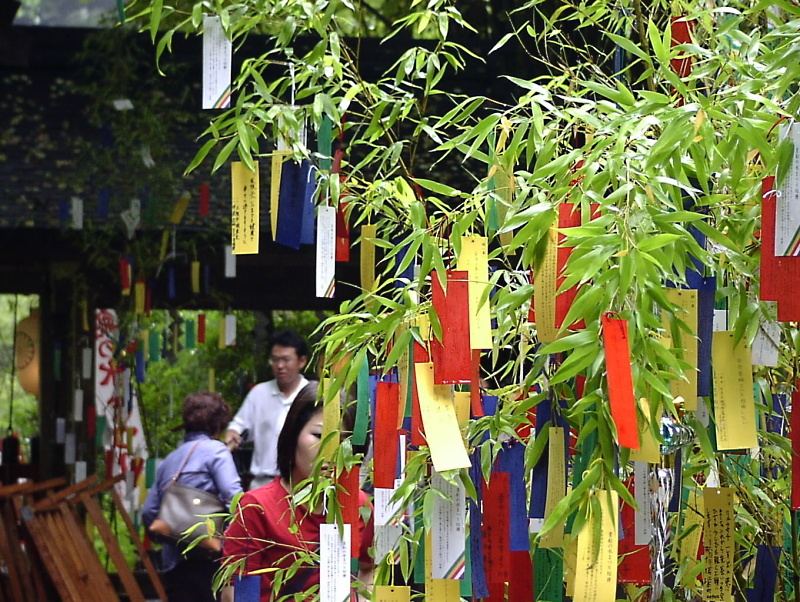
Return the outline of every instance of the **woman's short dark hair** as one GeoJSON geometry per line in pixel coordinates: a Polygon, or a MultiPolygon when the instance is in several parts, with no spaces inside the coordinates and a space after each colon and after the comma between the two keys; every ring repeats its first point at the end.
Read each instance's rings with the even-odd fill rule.
{"type": "MultiPolygon", "coordinates": [[[[322,400],[318,398],[318,381],[310,381],[296,396],[288,413],[278,439],[277,450],[277,460],[280,476],[289,483],[294,465],[298,439],[301,431],[316,413],[323,410],[322,400]]],[[[352,434],[355,420],[355,405],[349,403],[342,416],[341,431],[343,438],[352,434]]],[[[366,446],[354,447],[354,453],[366,453],[366,446]]]]}
{"type": "Polygon", "coordinates": [[[220,394],[206,391],[199,391],[188,394],[184,401],[182,412],[184,429],[188,432],[204,432],[212,436],[218,436],[229,422],[231,414],[230,407],[220,394]]]}

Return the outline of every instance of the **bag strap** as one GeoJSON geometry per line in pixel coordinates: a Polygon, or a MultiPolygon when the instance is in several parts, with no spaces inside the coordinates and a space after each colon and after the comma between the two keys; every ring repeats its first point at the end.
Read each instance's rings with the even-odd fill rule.
{"type": "Polygon", "coordinates": [[[188,461],[192,454],[202,441],[203,440],[198,440],[192,447],[186,456],[178,470],[164,489],[170,485],[176,482],[178,478],[184,469],[188,461]]]}

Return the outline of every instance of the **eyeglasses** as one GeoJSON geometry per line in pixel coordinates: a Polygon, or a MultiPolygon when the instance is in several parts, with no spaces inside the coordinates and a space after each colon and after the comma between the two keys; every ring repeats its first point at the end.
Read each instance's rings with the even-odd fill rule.
{"type": "Polygon", "coordinates": [[[284,365],[289,364],[296,360],[291,357],[269,357],[269,361],[271,365],[284,365]]]}

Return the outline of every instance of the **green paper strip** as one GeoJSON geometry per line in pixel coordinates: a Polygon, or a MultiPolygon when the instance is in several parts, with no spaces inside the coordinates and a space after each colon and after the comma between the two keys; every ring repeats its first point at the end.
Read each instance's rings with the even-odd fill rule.
{"type": "Polygon", "coordinates": [[[185,345],[186,349],[194,349],[196,346],[196,324],[194,320],[185,320],[185,345]]]}
{"type": "Polygon", "coordinates": [[[95,422],[95,443],[97,448],[102,449],[104,445],[104,432],[105,434],[107,420],[105,416],[97,416],[95,422]]]}
{"type": "Polygon", "coordinates": [[[126,19],[124,0],[117,0],[118,17],[121,24],[125,23],[126,19]]]}
{"type": "Polygon", "coordinates": [[[156,463],[155,458],[147,458],[145,466],[145,487],[149,489],[152,488],[155,483],[156,469],[156,463]]]}
{"type": "Polygon", "coordinates": [[[368,358],[364,356],[363,361],[359,369],[357,380],[357,398],[356,415],[353,433],[353,445],[363,445],[366,443],[369,418],[369,365],[368,358]]]}
{"type": "Polygon", "coordinates": [[[533,561],[534,567],[534,599],[555,602],[563,600],[563,561],[561,557],[553,551],[549,549],[537,548],[534,553],[533,561]]]}
{"type": "Polygon", "coordinates": [[[460,581],[460,596],[468,598],[472,597],[472,585],[471,562],[470,542],[469,539],[472,535],[467,535],[465,545],[465,572],[463,577],[460,581]]]}
{"type": "Polygon", "coordinates": [[[317,151],[321,156],[319,160],[319,169],[324,173],[330,172],[332,165],[332,135],[333,125],[331,119],[326,115],[324,115],[317,135],[317,151]]]}
{"type": "MultiPolygon", "coordinates": [[[[414,583],[420,584],[424,584],[426,575],[425,548],[425,539],[424,535],[419,540],[419,544],[414,559],[414,563],[413,575],[414,583]]],[[[424,523],[421,513],[415,516],[415,530],[418,532],[422,532],[424,528],[424,523]]]]}
{"type": "Polygon", "coordinates": [[[149,332],[149,362],[158,362],[161,358],[161,340],[160,333],[154,330],[149,332]]]}

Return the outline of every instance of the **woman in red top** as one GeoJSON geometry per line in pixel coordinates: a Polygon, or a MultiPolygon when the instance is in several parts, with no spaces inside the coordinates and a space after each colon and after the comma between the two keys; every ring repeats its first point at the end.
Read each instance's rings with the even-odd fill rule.
{"type": "MultiPolygon", "coordinates": [[[[287,416],[278,441],[278,465],[281,476],[265,486],[253,490],[243,495],[233,521],[226,532],[223,552],[226,564],[244,559],[244,574],[270,569],[260,573],[260,601],[267,602],[296,594],[308,594],[294,599],[318,599],[320,576],[318,557],[321,524],[327,522],[322,507],[310,509],[303,505],[293,505],[290,494],[296,486],[309,478],[322,435],[323,408],[317,397],[317,382],[311,382],[298,393],[287,416]]],[[[372,519],[367,525],[361,517],[358,525],[352,525],[354,539],[358,535],[360,542],[359,565],[359,580],[371,589],[373,564],[369,551],[373,537],[372,519]]],[[[346,413],[342,429],[352,430],[352,414],[346,413]]],[[[361,506],[369,506],[367,495],[359,490],[361,506]]]]}

